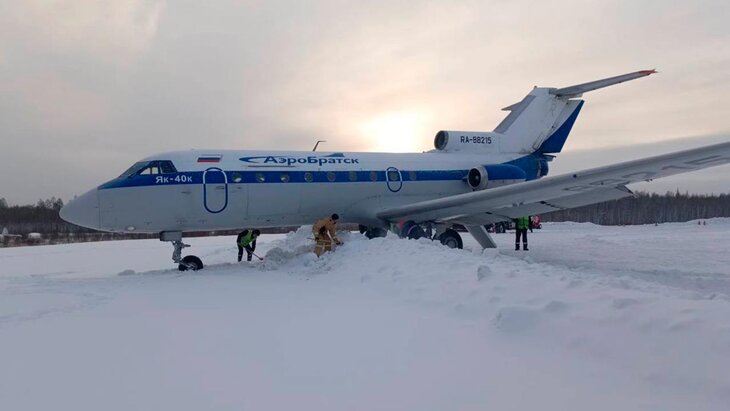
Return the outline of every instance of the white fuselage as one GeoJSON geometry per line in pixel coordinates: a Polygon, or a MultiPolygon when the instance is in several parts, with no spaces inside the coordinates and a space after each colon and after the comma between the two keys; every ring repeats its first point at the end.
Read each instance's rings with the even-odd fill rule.
{"type": "MultiPolygon", "coordinates": [[[[382,209],[473,191],[465,181],[466,174],[473,167],[507,162],[520,156],[495,153],[491,155],[435,152],[402,154],[382,153],[352,153],[269,151],[205,151],[193,150],[165,153],[149,157],[141,162],[167,161],[174,164],[175,171],[163,173],[162,169],[153,170],[150,174],[135,174],[114,179],[74,200],[76,210],[70,208],[64,212],[76,222],[91,228],[115,232],[142,232],[218,230],[246,227],[271,227],[310,224],[317,219],[338,212],[343,221],[376,226],[386,225],[375,216],[382,209]],[[98,213],[89,212],[89,207],[98,207],[98,213]]],[[[494,186],[521,181],[496,175],[490,182],[494,186]]]]}

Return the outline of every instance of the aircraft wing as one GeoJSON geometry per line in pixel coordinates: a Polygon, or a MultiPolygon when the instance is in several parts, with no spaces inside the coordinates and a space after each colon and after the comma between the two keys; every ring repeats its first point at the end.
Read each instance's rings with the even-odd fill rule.
{"type": "Polygon", "coordinates": [[[468,225],[486,224],[518,217],[577,207],[631,196],[631,191],[625,187],[627,184],[654,179],[730,163],[730,141],[723,143],[636,160],[511,185],[429,200],[383,210],[377,214],[379,218],[390,221],[413,220],[417,222],[450,222],[468,225]]]}

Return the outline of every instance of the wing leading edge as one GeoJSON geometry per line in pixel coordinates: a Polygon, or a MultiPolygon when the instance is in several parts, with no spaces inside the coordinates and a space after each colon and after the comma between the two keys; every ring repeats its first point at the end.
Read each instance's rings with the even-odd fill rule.
{"type": "Polygon", "coordinates": [[[446,221],[464,224],[483,224],[510,219],[514,217],[548,212],[602,202],[633,195],[626,187],[627,184],[655,179],[730,163],[730,141],[723,143],[595,168],[511,185],[420,202],[383,210],[377,214],[379,218],[390,221],[397,221],[407,219],[418,222],[433,221],[446,221]]]}

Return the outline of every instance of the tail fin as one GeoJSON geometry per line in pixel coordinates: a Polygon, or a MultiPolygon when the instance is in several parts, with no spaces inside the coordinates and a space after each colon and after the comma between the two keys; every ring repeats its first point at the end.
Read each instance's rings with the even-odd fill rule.
{"type": "Polygon", "coordinates": [[[521,101],[503,109],[511,113],[495,128],[494,132],[504,135],[500,140],[500,151],[514,153],[559,153],[562,149],[564,144],[583,105],[583,100],[575,99],[581,97],[583,93],[605,87],[647,76],[657,72],[654,70],[644,70],[631,73],[558,89],[554,88],[536,87],[521,101]]]}

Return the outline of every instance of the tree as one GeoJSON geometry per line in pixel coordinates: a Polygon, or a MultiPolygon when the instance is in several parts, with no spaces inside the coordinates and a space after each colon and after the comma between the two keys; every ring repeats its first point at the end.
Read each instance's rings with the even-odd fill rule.
{"type": "Polygon", "coordinates": [[[710,195],[691,195],[687,193],[674,192],[670,191],[663,195],[638,192],[632,197],[566,210],[557,211],[547,214],[543,217],[544,221],[564,221],[591,222],[604,225],[646,224],[669,222],[678,222],[716,217],[730,217],[730,194],[710,195]]]}

